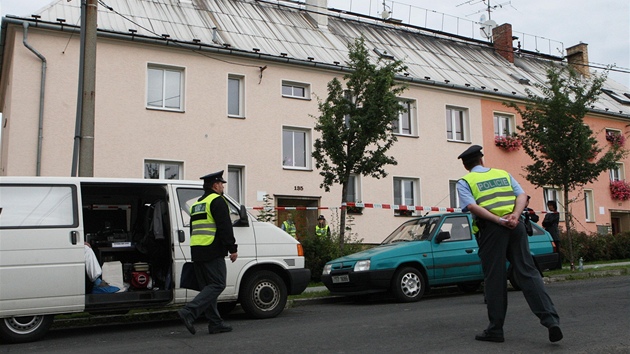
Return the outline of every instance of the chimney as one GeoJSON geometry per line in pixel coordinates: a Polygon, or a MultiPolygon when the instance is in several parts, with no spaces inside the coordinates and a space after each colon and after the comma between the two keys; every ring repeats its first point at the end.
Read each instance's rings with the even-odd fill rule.
{"type": "Polygon", "coordinates": [[[514,56],[513,43],[512,28],[511,24],[506,23],[500,26],[493,28],[492,32],[495,51],[510,62],[510,63],[514,63],[514,56]]]}
{"type": "Polygon", "coordinates": [[[319,29],[320,28],[328,28],[328,19],[327,12],[328,0],[306,0],[306,9],[308,13],[315,21],[319,29]]]}
{"type": "Polygon", "coordinates": [[[588,63],[588,51],[587,46],[589,45],[585,43],[581,43],[571,47],[566,48],[566,56],[569,66],[586,78],[590,77],[590,73],[588,63]]]}

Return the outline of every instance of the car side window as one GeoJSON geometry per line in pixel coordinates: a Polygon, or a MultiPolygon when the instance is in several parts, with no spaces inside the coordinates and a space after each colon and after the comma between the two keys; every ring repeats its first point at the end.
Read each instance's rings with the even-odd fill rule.
{"type": "Polygon", "coordinates": [[[459,217],[455,217],[447,218],[443,223],[441,227],[440,232],[450,232],[450,238],[444,241],[449,242],[467,240],[472,240],[472,235],[470,231],[470,226],[467,217],[461,216],[459,217]]]}

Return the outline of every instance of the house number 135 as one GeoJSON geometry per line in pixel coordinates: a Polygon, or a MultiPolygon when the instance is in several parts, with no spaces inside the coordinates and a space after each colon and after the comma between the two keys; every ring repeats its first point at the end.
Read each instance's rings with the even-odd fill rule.
{"type": "Polygon", "coordinates": [[[294,186],[294,190],[297,191],[303,191],[304,189],[304,187],[302,186],[294,186]]]}

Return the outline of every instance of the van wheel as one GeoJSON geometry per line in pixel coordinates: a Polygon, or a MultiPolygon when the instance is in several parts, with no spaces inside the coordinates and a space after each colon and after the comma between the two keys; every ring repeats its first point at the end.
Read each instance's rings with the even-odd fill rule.
{"type": "Polygon", "coordinates": [[[240,294],[240,300],[243,310],[252,317],[259,319],[275,317],[283,311],[287,301],[287,288],[280,276],[272,271],[258,271],[249,276],[245,282],[240,294]]]}
{"type": "Polygon", "coordinates": [[[38,315],[34,316],[27,316],[13,317],[0,319],[0,337],[4,341],[10,343],[22,343],[35,341],[40,339],[45,335],[52,324],[54,316],[52,315],[38,315]]]}
{"type": "Polygon", "coordinates": [[[394,295],[399,302],[415,302],[420,300],[423,295],[425,288],[425,283],[423,275],[418,269],[411,267],[406,267],[401,269],[400,269],[395,273],[392,284],[392,291],[394,295]]]}

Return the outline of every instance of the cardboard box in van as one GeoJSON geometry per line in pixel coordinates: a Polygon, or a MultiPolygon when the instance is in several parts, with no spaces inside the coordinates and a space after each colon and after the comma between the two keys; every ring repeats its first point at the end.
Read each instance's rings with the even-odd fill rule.
{"type": "MultiPolygon", "coordinates": [[[[55,314],[79,312],[102,313],[127,311],[136,308],[150,308],[183,304],[193,299],[198,291],[179,287],[183,265],[190,261],[190,206],[203,194],[202,183],[197,181],[53,177],[0,177],[0,339],[9,342],[25,342],[39,339],[48,331],[55,314]],[[89,243],[100,266],[106,268],[105,278],[116,279],[117,286],[103,290],[88,278],[85,242],[89,243]]],[[[310,270],[304,268],[303,250],[299,242],[274,225],[258,221],[227,195],[239,256],[235,263],[227,261],[227,287],[218,299],[223,308],[232,308],[239,302],[247,314],[255,318],[274,318],[284,310],[288,295],[301,294],[310,280],[310,270]]]]}

